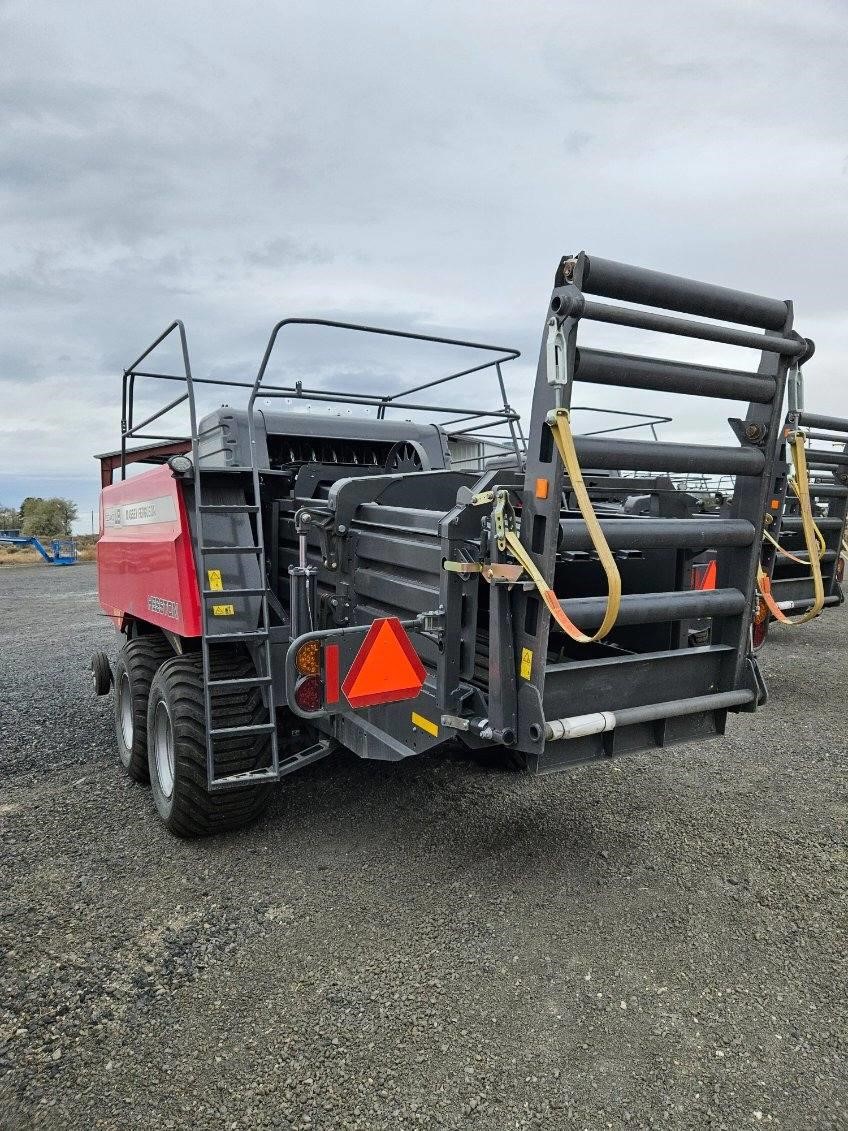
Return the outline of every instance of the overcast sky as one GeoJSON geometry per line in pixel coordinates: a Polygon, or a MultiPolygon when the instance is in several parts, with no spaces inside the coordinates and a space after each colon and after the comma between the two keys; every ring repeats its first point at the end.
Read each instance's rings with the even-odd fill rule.
{"type": "MultiPolygon", "coordinates": [[[[848,246],[848,8],[845,0],[545,2],[220,3],[0,1],[2,128],[0,132],[0,392],[0,502],[16,505],[25,494],[63,494],[78,501],[86,530],[99,485],[93,452],[118,446],[120,371],[173,317],[185,318],[195,371],[254,374],[272,322],[290,313],[361,320],[514,345],[526,356],[512,370],[510,393],[525,408],[554,269],[562,253],[580,250],[794,300],[797,329],[817,341],[817,355],[806,371],[807,401],[821,411],[848,416],[848,319],[844,285],[848,246]]],[[[674,400],[597,389],[582,402],[657,410],[677,417],[679,433],[722,441],[722,406],[693,411],[674,400]]],[[[359,381],[366,364],[338,337],[297,347],[303,370],[359,381]]],[[[586,341],[637,343],[588,326],[586,341]]],[[[688,356],[726,360],[705,343],[688,356]]],[[[394,361],[374,359],[378,375],[394,374],[394,361]]],[[[656,348],[649,352],[680,357],[680,342],[656,348]]]]}

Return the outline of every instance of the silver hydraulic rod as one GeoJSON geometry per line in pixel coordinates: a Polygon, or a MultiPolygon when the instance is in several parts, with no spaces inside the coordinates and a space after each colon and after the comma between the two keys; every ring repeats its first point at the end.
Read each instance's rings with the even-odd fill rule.
{"type": "Polygon", "coordinates": [[[317,626],[315,620],[317,593],[317,567],[308,565],[307,552],[307,535],[313,519],[308,509],[302,508],[295,513],[295,527],[298,537],[298,566],[289,566],[290,588],[290,607],[292,638],[314,630],[317,626]]]}
{"type": "Polygon", "coordinates": [[[753,701],[754,693],[749,690],[740,690],[621,709],[617,711],[602,711],[559,719],[546,721],[544,728],[546,741],[568,740],[611,731],[617,727],[655,721],[660,719],[683,716],[709,710],[727,709],[740,706],[753,701]]]}

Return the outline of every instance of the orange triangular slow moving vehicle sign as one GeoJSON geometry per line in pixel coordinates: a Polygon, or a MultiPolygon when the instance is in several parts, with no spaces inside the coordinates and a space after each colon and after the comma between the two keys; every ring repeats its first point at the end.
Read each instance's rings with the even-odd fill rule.
{"type": "Polygon", "coordinates": [[[372,623],[357,653],[342,685],[342,691],[353,709],[413,698],[419,694],[426,677],[426,672],[406,632],[397,618],[379,618],[372,623]]]}
{"type": "Polygon", "coordinates": [[[698,586],[699,590],[712,590],[716,589],[717,571],[717,564],[716,560],[712,560],[708,564],[698,586]]]}

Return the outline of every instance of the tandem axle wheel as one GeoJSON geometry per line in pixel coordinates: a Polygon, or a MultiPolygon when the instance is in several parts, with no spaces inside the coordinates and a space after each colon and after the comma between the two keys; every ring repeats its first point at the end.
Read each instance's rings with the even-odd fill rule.
{"type": "Polygon", "coordinates": [[[108,694],[112,688],[114,680],[109,658],[105,652],[100,651],[91,656],[90,667],[95,695],[104,696],[108,694]]]}

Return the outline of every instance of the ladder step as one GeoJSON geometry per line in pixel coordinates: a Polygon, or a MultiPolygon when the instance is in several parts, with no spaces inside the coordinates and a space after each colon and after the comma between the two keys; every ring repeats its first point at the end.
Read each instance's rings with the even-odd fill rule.
{"type": "Polygon", "coordinates": [[[231,641],[239,641],[249,639],[267,639],[269,633],[265,630],[251,630],[249,631],[207,634],[205,638],[208,643],[213,643],[231,641]]]}
{"type": "MultiPolygon", "coordinates": [[[[215,477],[222,474],[227,474],[252,475],[253,471],[253,467],[246,465],[236,465],[217,467],[208,467],[204,466],[201,459],[200,471],[210,477],[215,477]]],[[[291,478],[292,474],[291,470],[262,468],[259,473],[263,479],[270,476],[283,476],[291,478]]]]}
{"type": "Polygon", "coordinates": [[[264,724],[255,724],[244,726],[213,728],[209,729],[208,733],[210,737],[223,737],[237,735],[241,735],[269,733],[276,729],[275,723],[266,723],[264,724]]]}
{"type": "Polygon", "coordinates": [[[200,545],[200,551],[204,554],[231,554],[246,553],[260,554],[264,552],[262,547],[254,545],[234,545],[220,546],[200,545]]]}
{"type": "Polygon", "coordinates": [[[201,592],[204,598],[246,597],[253,597],[264,596],[266,592],[266,588],[244,588],[242,589],[227,589],[217,590],[205,589],[201,592]]]}
{"type": "Polygon", "coordinates": [[[225,474],[234,473],[239,474],[252,473],[252,469],[250,466],[240,465],[210,466],[205,466],[201,457],[199,468],[200,472],[205,474],[210,477],[214,477],[221,474],[225,474]]]}
{"type": "Polygon", "coordinates": [[[338,745],[334,739],[320,738],[317,743],[280,760],[279,777],[287,775],[304,766],[314,763],[334,751],[338,745]]]}
{"type": "Polygon", "coordinates": [[[199,511],[206,513],[216,513],[220,514],[233,513],[258,513],[259,507],[255,505],[241,504],[199,504],[199,511]]]}
{"type": "Polygon", "coordinates": [[[240,677],[225,679],[211,679],[207,681],[207,686],[212,687],[230,687],[265,686],[270,685],[272,681],[272,677],[268,676],[253,676],[251,677],[240,677]]]}
{"type": "Polygon", "coordinates": [[[277,782],[279,774],[273,767],[258,771],[250,771],[211,779],[209,786],[210,792],[225,789],[231,786],[242,784],[250,784],[268,782],[277,782]]]}
{"type": "MultiPolygon", "coordinates": [[[[208,477],[213,478],[223,474],[252,475],[254,470],[251,466],[241,465],[214,467],[205,467],[201,460],[200,471],[208,477]]],[[[292,479],[294,473],[289,469],[280,469],[260,468],[260,476],[264,479],[269,476],[285,476],[292,479]]]]}

